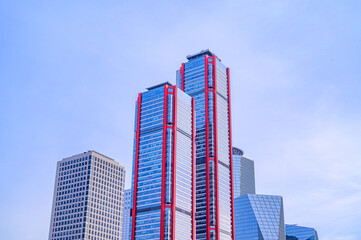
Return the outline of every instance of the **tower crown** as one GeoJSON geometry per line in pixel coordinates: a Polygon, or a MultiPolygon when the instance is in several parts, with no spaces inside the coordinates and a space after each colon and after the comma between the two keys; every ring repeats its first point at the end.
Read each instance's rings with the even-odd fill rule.
{"type": "Polygon", "coordinates": [[[174,85],[172,84],[167,81],[168,82],[163,82],[163,83],[152,86],[147,88],[147,90],[151,90],[165,85],[172,86],[174,85]]]}
{"type": "Polygon", "coordinates": [[[219,58],[212,52],[208,49],[204,50],[203,50],[200,52],[195,54],[189,55],[186,57],[189,61],[196,59],[205,55],[207,55],[211,57],[214,56],[220,61],[222,60],[219,58]]]}
{"type": "Polygon", "coordinates": [[[232,149],[234,155],[238,155],[242,156],[243,155],[243,151],[241,149],[234,147],[232,149]]]}

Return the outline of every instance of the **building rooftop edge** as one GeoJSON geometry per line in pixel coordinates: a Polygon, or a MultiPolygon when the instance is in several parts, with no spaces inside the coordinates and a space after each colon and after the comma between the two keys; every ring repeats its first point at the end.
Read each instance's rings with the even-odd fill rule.
{"type": "Polygon", "coordinates": [[[90,152],[98,154],[107,158],[116,162],[114,159],[107,156],[98,152],[93,150],[89,150],[88,152],[90,152]]]}
{"type": "Polygon", "coordinates": [[[124,166],[119,163],[119,162],[114,159],[109,157],[94,150],[89,150],[87,151],[82,153],[71,155],[73,156],[66,157],[59,161],[69,160],[68,159],[72,158],[86,154],[93,153],[95,153],[104,157],[115,162],[116,163],[120,166],[124,168],[124,166]]]}
{"type": "Polygon", "coordinates": [[[214,53],[208,49],[205,49],[198,53],[188,55],[185,57],[189,60],[192,60],[204,55],[214,56],[220,61],[222,60],[214,53]]]}
{"type": "Polygon", "coordinates": [[[317,231],[314,227],[310,227],[298,225],[299,224],[285,224],[285,226],[293,226],[303,228],[307,228],[312,229],[316,231],[317,231]]]}
{"type": "Polygon", "coordinates": [[[245,194],[243,195],[242,195],[236,198],[238,198],[248,196],[250,195],[255,196],[260,196],[275,197],[279,197],[283,199],[283,197],[279,195],[275,195],[263,194],[245,194]]]}
{"type": "Polygon", "coordinates": [[[173,86],[174,85],[169,82],[167,81],[162,83],[146,88],[147,90],[151,90],[159,87],[165,85],[173,86]]]}

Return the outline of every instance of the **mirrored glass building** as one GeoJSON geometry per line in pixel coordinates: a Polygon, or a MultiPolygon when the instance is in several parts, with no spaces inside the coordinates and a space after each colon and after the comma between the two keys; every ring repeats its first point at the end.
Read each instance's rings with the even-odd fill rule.
{"type": "Polygon", "coordinates": [[[218,239],[226,240],[234,238],[233,206],[232,155],[231,119],[230,94],[230,77],[229,70],[214,53],[207,49],[196,54],[187,56],[188,62],[182,64],[180,70],[177,71],[177,85],[186,93],[195,99],[196,125],[196,207],[196,238],[200,240],[203,239],[213,240],[218,239]]]}
{"type": "Polygon", "coordinates": [[[195,135],[194,114],[194,100],[176,87],[167,82],[150,88],[145,92],[139,94],[136,105],[133,172],[132,185],[131,234],[131,239],[141,240],[146,239],[195,239],[194,229],[195,211],[195,195],[193,194],[195,174],[195,148],[194,141],[195,135]]]}
{"type": "Polygon", "coordinates": [[[284,216],[283,205],[283,201],[282,197],[278,196],[248,194],[235,198],[235,240],[286,240],[285,233],[284,216]]]}
{"type": "Polygon", "coordinates": [[[240,148],[233,147],[233,180],[234,198],[236,198],[242,195],[247,194],[255,194],[255,178],[254,161],[251,160],[243,156],[243,152],[240,148]]]}
{"type": "Polygon", "coordinates": [[[289,240],[316,240],[320,239],[318,237],[317,231],[313,228],[286,224],[285,228],[286,230],[286,239],[289,240]]]}

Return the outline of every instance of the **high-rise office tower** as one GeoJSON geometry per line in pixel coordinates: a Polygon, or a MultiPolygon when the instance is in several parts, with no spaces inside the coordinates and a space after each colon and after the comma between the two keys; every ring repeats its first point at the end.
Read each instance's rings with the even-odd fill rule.
{"type": "Polygon", "coordinates": [[[283,205],[283,201],[282,197],[278,196],[247,194],[234,199],[235,201],[235,238],[237,240],[252,240],[256,239],[267,240],[286,240],[285,233],[284,216],[283,205]]]}
{"type": "Polygon", "coordinates": [[[122,236],[122,240],[129,240],[129,236],[130,236],[129,232],[130,228],[130,218],[131,200],[131,189],[127,189],[126,191],[125,189],[124,196],[123,213],[123,217],[122,236]]]}
{"type": "Polygon", "coordinates": [[[65,158],[57,163],[57,167],[51,218],[51,222],[49,236],[49,240],[86,239],[105,239],[120,240],[122,227],[122,213],[123,207],[125,172],[124,167],[112,159],[105,156],[94,151],[89,151],[80,154],[65,158]]]}
{"type": "Polygon", "coordinates": [[[289,240],[316,240],[320,239],[318,237],[317,231],[313,228],[287,224],[285,225],[286,233],[286,239],[289,240]]]}
{"type": "Polygon", "coordinates": [[[254,163],[253,161],[243,156],[243,151],[235,147],[233,147],[233,180],[234,198],[236,198],[242,195],[247,194],[255,194],[255,182],[254,163]]]}
{"type": "Polygon", "coordinates": [[[232,182],[232,148],[230,94],[230,78],[229,69],[221,63],[221,60],[209,50],[205,50],[193,55],[187,56],[188,62],[182,64],[181,68],[177,72],[177,85],[186,93],[195,99],[196,125],[196,227],[197,239],[220,239],[225,240],[234,238],[232,182]]]}
{"type": "Polygon", "coordinates": [[[195,170],[194,157],[195,153],[194,138],[194,100],[182,91],[168,82],[149,88],[147,92],[139,93],[136,106],[134,150],[132,193],[131,226],[131,240],[154,239],[166,240],[183,239],[195,239],[193,225],[195,213],[193,195],[195,170]]]}

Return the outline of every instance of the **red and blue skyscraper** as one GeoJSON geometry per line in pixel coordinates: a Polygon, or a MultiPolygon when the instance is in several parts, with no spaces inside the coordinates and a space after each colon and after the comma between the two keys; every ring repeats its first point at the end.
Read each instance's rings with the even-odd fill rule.
{"type": "Polygon", "coordinates": [[[195,99],[196,127],[196,216],[196,239],[225,240],[230,239],[234,239],[234,223],[233,218],[234,214],[233,207],[232,152],[231,118],[230,93],[230,79],[229,70],[213,52],[205,50],[193,55],[187,56],[188,62],[182,64],[180,69],[177,73],[177,85],[186,93],[190,96],[195,99]]]}
{"type": "Polygon", "coordinates": [[[148,88],[148,91],[139,94],[136,106],[135,132],[132,192],[131,227],[131,239],[185,239],[234,240],[234,232],[233,188],[232,169],[232,147],[229,68],[223,65],[220,59],[209,50],[205,50],[187,57],[188,62],[182,64],[181,68],[177,73],[177,87],[167,83],[148,88]]]}
{"type": "Polygon", "coordinates": [[[136,106],[133,173],[132,184],[132,204],[130,226],[132,240],[153,239],[195,239],[195,196],[194,192],[195,184],[195,144],[194,99],[169,83],[163,83],[150,88],[145,92],[138,95],[136,106]]]}

